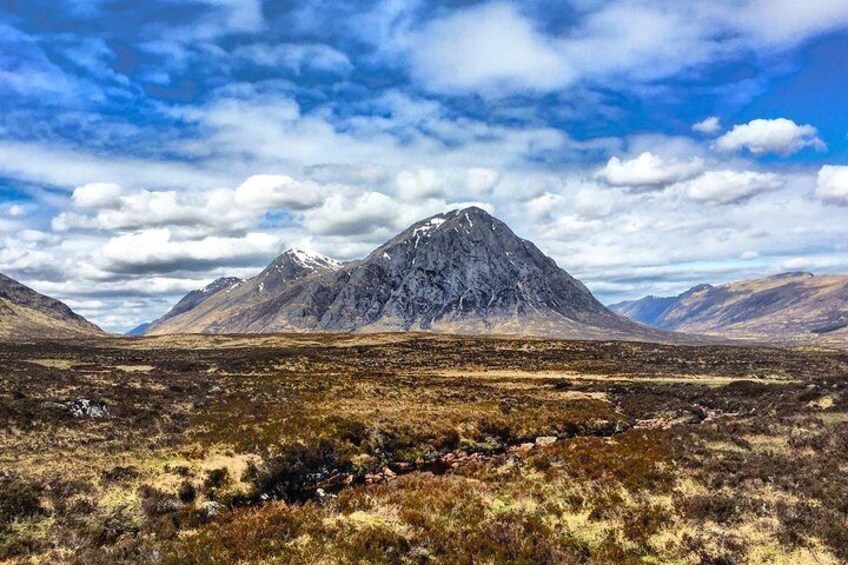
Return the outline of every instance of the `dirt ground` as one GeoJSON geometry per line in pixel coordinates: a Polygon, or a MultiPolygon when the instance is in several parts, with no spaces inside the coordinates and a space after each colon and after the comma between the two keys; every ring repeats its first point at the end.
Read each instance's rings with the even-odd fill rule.
{"type": "Polygon", "coordinates": [[[685,347],[630,343],[471,338],[410,334],[354,336],[193,336],[96,339],[0,344],[0,561],[19,563],[759,563],[846,563],[848,554],[848,353],[813,349],[775,349],[722,346],[685,347]]]}

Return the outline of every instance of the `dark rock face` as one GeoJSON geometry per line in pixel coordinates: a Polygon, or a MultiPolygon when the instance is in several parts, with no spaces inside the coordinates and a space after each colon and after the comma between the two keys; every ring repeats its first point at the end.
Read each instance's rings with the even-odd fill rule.
{"type": "Polygon", "coordinates": [[[479,208],[470,208],[436,216],[415,224],[373,252],[365,259],[329,277],[321,278],[298,290],[300,305],[291,311],[293,317],[304,321],[309,328],[332,331],[352,331],[382,321],[400,329],[429,329],[436,323],[474,319],[484,322],[502,317],[522,317],[541,312],[559,314],[572,320],[590,323],[612,317],[584,286],[558,267],[531,243],[517,237],[506,225],[479,208]]]}
{"type": "Polygon", "coordinates": [[[327,331],[336,332],[426,330],[466,333],[511,333],[577,337],[625,337],[662,339],[667,336],[613,314],[595,299],[585,286],[561,269],[531,243],[516,236],[507,225],[476,207],[436,215],[413,225],[362,260],[343,265],[302,252],[280,257],[267,269],[226,298],[214,297],[203,304],[204,314],[183,315],[155,330],[159,333],[178,332],[230,333],[235,332],[327,331]]]}
{"type": "Polygon", "coordinates": [[[22,336],[59,337],[78,335],[91,335],[104,333],[98,327],[72,311],[67,305],[57,300],[41,294],[30,288],[0,273],[0,333],[22,336]]]}

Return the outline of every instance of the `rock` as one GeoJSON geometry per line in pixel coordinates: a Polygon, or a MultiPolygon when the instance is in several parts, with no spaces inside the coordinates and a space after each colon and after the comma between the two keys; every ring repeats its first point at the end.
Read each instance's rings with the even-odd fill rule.
{"type": "Polygon", "coordinates": [[[315,494],[317,499],[322,503],[333,499],[337,498],[337,494],[329,493],[322,488],[317,488],[315,494]]]}
{"type": "Polygon", "coordinates": [[[397,477],[397,474],[390,469],[389,467],[385,467],[382,474],[385,478],[385,479],[389,480],[393,479],[397,477]]]}
{"type": "Polygon", "coordinates": [[[219,503],[212,501],[205,501],[202,505],[203,510],[205,510],[207,517],[213,517],[219,513],[221,506],[219,503]]]}
{"type": "Polygon", "coordinates": [[[78,399],[67,402],[66,406],[74,417],[85,417],[97,419],[100,418],[105,418],[110,416],[110,412],[105,402],[101,401],[85,399],[78,399]]]}
{"type": "Polygon", "coordinates": [[[551,445],[557,442],[557,437],[553,436],[541,436],[536,438],[535,445],[542,447],[551,445]]]}

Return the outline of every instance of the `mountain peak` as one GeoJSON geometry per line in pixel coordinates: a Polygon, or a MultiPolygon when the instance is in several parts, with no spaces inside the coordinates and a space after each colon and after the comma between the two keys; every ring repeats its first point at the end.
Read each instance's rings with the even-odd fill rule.
{"type": "Polygon", "coordinates": [[[285,251],[278,259],[283,258],[289,259],[294,261],[306,268],[311,270],[322,269],[329,267],[339,268],[341,263],[333,259],[322,254],[309,249],[294,247],[285,251]]]}
{"type": "Polygon", "coordinates": [[[203,294],[210,294],[218,292],[223,289],[231,287],[243,281],[236,277],[222,277],[215,280],[198,291],[203,294]]]}
{"type": "Polygon", "coordinates": [[[339,262],[314,251],[300,248],[290,248],[279,256],[264,270],[256,278],[257,284],[256,288],[261,293],[267,293],[278,289],[296,280],[304,278],[336,271],[343,266],[339,262]]]}
{"type": "Polygon", "coordinates": [[[507,225],[479,207],[471,206],[434,215],[415,223],[359,261],[342,264],[309,250],[289,249],[231,297],[212,298],[201,311],[154,330],[159,333],[180,332],[378,331],[423,330],[468,333],[514,333],[551,336],[640,338],[654,331],[615,315],[596,300],[586,287],[559,267],[530,242],[517,236],[507,225]]]}

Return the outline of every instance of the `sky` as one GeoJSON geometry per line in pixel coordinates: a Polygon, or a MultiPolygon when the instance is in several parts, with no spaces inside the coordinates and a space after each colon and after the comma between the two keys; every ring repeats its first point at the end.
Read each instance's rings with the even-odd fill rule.
{"type": "Polygon", "coordinates": [[[682,0],[364,1],[342,0],[1,0],[0,5],[0,271],[62,301],[109,331],[124,331],[164,314],[180,296],[221,276],[251,277],[288,247],[306,247],[339,259],[359,258],[413,222],[444,211],[473,204],[486,208],[580,279],[605,303],[653,295],[677,294],[696,284],[725,282],[791,271],[848,272],[848,1],[818,0],[799,10],[797,0],[682,0]]]}

